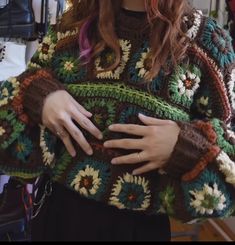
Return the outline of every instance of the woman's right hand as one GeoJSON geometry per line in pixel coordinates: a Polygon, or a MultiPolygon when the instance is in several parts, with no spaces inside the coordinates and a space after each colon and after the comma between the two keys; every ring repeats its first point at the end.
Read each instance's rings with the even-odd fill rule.
{"type": "Polygon", "coordinates": [[[77,122],[81,127],[89,132],[98,139],[102,139],[103,137],[101,131],[91,122],[89,118],[93,115],[75,101],[75,100],[68,92],[63,90],[59,90],[48,95],[45,100],[42,112],[42,119],[43,125],[50,129],[55,134],[60,137],[69,153],[75,158],[76,153],[75,149],[72,143],[71,138],[72,137],[88,155],[92,155],[93,151],[89,143],[88,143],[80,129],[74,124],[73,120],[77,122]]]}

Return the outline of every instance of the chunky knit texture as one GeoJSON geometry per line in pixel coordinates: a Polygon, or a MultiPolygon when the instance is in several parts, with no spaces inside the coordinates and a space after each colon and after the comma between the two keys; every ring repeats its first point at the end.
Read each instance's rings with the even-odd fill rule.
{"type": "Polygon", "coordinates": [[[50,172],[53,180],[59,182],[83,196],[115,206],[120,209],[127,209],[154,214],[165,212],[177,219],[185,222],[215,217],[227,217],[234,214],[235,194],[235,141],[233,111],[235,104],[235,57],[229,35],[211,19],[203,17],[197,10],[183,19],[190,42],[185,59],[170,74],[163,71],[148,85],[142,83],[144,77],[148,71],[146,58],[149,51],[148,30],[144,28],[145,16],[137,17],[122,11],[119,17],[117,30],[122,56],[119,66],[113,71],[106,72],[102,70],[113,62],[115,56],[110,50],[106,50],[94,61],[94,69],[99,72],[92,75],[82,66],[79,59],[78,30],[71,30],[64,33],[57,33],[51,29],[28,66],[28,70],[19,77],[10,79],[0,86],[0,170],[10,175],[28,179],[40,176],[45,171],[50,172]],[[113,157],[128,154],[129,151],[106,149],[102,146],[105,140],[126,136],[108,131],[108,126],[114,123],[130,123],[141,124],[137,116],[140,112],[153,117],[177,121],[181,129],[179,137],[173,153],[163,169],[139,176],[131,176],[134,166],[113,166],[110,162],[113,157]],[[78,156],[72,159],[60,140],[41,125],[41,114],[44,100],[47,95],[61,89],[66,89],[80,104],[93,113],[92,120],[104,134],[104,140],[100,141],[83,131],[94,150],[94,156],[88,156],[77,146],[78,156]]]}

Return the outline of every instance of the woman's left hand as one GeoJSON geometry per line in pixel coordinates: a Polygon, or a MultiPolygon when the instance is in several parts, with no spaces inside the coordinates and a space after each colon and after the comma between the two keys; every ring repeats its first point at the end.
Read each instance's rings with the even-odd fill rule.
{"type": "Polygon", "coordinates": [[[147,163],[143,166],[133,171],[133,175],[138,175],[158,169],[161,169],[169,159],[173,151],[179,136],[180,130],[179,126],[174,121],[164,120],[160,120],[155,118],[149,117],[139,114],[139,118],[146,126],[135,125],[129,124],[116,124],[109,127],[110,131],[124,133],[139,136],[143,138],[137,139],[125,139],[105,141],[104,146],[107,148],[114,148],[132,150],[138,150],[138,152],[128,155],[119,157],[112,160],[112,164],[116,165],[127,164],[137,164],[145,162],[147,163]]]}

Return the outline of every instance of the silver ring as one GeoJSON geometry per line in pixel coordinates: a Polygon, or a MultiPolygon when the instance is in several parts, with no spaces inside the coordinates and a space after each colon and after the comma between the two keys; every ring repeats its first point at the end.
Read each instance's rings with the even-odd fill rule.
{"type": "Polygon", "coordinates": [[[60,137],[64,137],[65,135],[65,131],[61,130],[60,131],[56,131],[56,134],[60,137]]]}
{"type": "Polygon", "coordinates": [[[61,134],[58,130],[56,133],[58,136],[61,136],[61,134]]]}
{"type": "Polygon", "coordinates": [[[142,153],[138,153],[138,158],[141,163],[142,161],[142,159],[140,154],[142,153]]]}

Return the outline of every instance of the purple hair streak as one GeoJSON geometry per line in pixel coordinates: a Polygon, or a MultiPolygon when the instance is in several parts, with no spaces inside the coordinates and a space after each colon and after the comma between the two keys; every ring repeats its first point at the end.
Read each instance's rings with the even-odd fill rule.
{"type": "Polygon", "coordinates": [[[84,61],[85,63],[89,63],[91,58],[92,50],[93,52],[92,46],[90,42],[88,37],[89,29],[91,25],[95,19],[96,16],[94,16],[85,21],[81,27],[79,35],[79,39],[80,55],[80,59],[84,61]]]}

